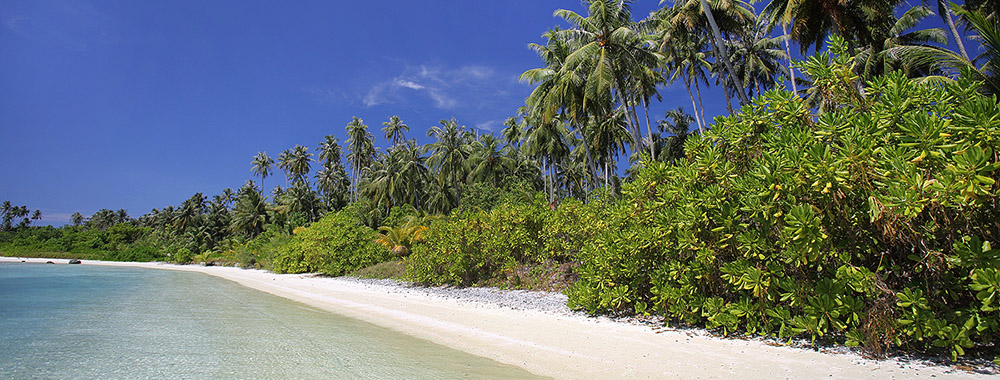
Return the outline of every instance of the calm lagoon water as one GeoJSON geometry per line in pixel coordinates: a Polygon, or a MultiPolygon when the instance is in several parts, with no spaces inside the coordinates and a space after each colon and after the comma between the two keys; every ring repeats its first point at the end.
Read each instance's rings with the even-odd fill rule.
{"type": "Polygon", "coordinates": [[[0,379],[467,379],[538,379],[521,369],[417,339],[360,321],[321,311],[290,300],[259,292],[204,274],[164,270],[73,265],[0,263],[0,379]]]}

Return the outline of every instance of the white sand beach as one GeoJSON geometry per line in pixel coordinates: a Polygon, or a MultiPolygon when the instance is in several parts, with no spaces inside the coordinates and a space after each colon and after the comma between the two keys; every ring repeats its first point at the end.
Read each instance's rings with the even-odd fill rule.
{"type": "MultiPolygon", "coordinates": [[[[879,361],[864,359],[854,354],[832,354],[805,349],[773,346],[757,340],[724,339],[681,330],[658,329],[605,319],[536,310],[520,310],[508,307],[460,300],[394,286],[306,275],[280,275],[260,270],[189,265],[84,261],[84,265],[111,265],[200,272],[230,280],[247,287],[307,304],[313,307],[355,318],[467,352],[517,366],[539,375],[562,379],[909,379],[917,378],[964,379],[1000,378],[997,374],[971,372],[948,366],[932,366],[896,360],[879,361]]],[[[67,263],[62,259],[21,259],[7,257],[0,261],[17,261],[67,263]]]]}

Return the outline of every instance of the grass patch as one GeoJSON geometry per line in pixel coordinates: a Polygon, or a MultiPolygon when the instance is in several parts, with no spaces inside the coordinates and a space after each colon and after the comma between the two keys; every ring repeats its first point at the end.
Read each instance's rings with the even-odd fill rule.
{"type": "Polygon", "coordinates": [[[349,275],[361,278],[384,279],[401,279],[405,274],[405,264],[400,260],[384,262],[356,270],[349,275]]]}

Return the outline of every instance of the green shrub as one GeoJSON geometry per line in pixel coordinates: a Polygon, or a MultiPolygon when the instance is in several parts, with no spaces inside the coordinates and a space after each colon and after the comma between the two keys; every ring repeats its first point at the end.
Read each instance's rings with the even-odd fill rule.
{"type": "Polygon", "coordinates": [[[274,270],[274,258],[277,256],[279,248],[285,245],[291,240],[291,236],[286,234],[279,228],[269,228],[249,241],[235,248],[235,253],[236,261],[244,267],[251,267],[268,270],[274,270]]]}
{"type": "Polygon", "coordinates": [[[349,210],[329,213],[318,221],[291,237],[287,243],[278,247],[273,263],[273,270],[278,273],[293,273],[316,272],[337,276],[352,272],[358,269],[392,259],[391,254],[374,243],[377,233],[367,226],[361,225],[355,213],[349,210]]]}
{"type": "Polygon", "coordinates": [[[810,58],[801,68],[815,80],[813,90],[823,112],[816,117],[805,101],[787,92],[770,92],[731,117],[721,118],[703,138],[690,138],[685,145],[687,159],[672,165],[651,162],[624,191],[625,202],[610,213],[608,224],[581,252],[580,280],[568,291],[570,305],[598,313],[656,313],[671,321],[707,326],[720,332],[805,337],[861,345],[876,355],[891,347],[921,350],[941,348],[956,358],[971,347],[994,344],[1000,336],[998,314],[1000,250],[991,247],[1000,240],[1000,212],[997,194],[1000,111],[996,98],[979,95],[967,79],[944,85],[920,84],[897,74],[874,79],[860,95],[848,56],[810,58]]]}
{"type": "Polygon", "coordinates": [[[171,261],[178,264],[185,264],[191,262],[194,255],[189,249],[185,248],[179,248],[173,253],[171,257],[171,261]]]}
{"type": "Polygon", "coordinates": [[[603,225],[597,211],[604,207],[599,204],[585,205],[575,200],[568,200],[552,211],[540,193],[526,201],[507,200],[488,211],[472,210],[432,223],[424,233],[425,243],[416,246],[413,253],[406,258],[407,279],[430,284],[521,286],[526,283],[515,271],[519,268],[531,268],[541,265],[571,261],[586,241],[603,225]]]}

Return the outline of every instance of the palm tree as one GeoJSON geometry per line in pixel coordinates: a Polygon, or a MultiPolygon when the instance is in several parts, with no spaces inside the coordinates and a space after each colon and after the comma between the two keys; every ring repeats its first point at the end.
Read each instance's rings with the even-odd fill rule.
{"type": "Polygon", "coordinates": [[[79,226],[84,222],[85,218],[80,212],[74,212],[71,216],[71,223],[75,226],[79,226]]]}
{"type": "Polygon", "coordinates": [[[227,187],[222,192],[220,195],[224,202],[224,204],[227,209],[231,209],[231,205],[232,206],[236,199],[236,193],[232,189],[227,187]]]}
{"type": "Polygon", "coordinates": [[[457,207],[457,201],[455,197],[457,192],[450,189],[450,185],[448,180],[442,176],[439,175],[435,176],[431,176],[426,189],[427,198],[425,202],[427,211],[435,213],[443,214],[457,207]]]}
{"type": "Polygon", "coordinates": [[[949,50],[934,46],[917,45],[913,46],[899,46],[889,49],[890,56],[903,57],[904,64],[913,67],[926,67],[936,70],[952,70],[969,73],[973,79],[984,82],[981,92],[989,94],[1000,94],[1000,47],[1000,25],[992,21],[983,14],[976,11],[968,11],[956,6],[953,10],[963,18],[971,27],[977,31],[980,42],[980,48],[984,51],[973,62],[949,50]],[[979,66],[974,62],[982,62],[979,66]]]}
{"type": "Polygon", "coordinates": [[[517,116],[511,116],[504,120],[504,127],[501,132],[502,135],[506,144],[516,147],[520,145],[524,128],[524,125],[518,121],[522,119],[517,116]]]}
{"type": "Polygon", "coordinates": [[[706,58],[710,55],[704,51],[708,40],[702,35],[684,25],[674,23],[677,19],[670,15],[676,8],[664,8],[657,13],[658,20],[657,27],[660,39],[659,49],[665,58],[664,66],[670,73],[668,77],[670,84],[679,78],[684,82],[694,113],[699,131],[704,132],[705,124],[703,107],[700,107],[702,97],[700,84],[708,85],[708,77],[706,73],[711,71],[711,65],[706,58]],[[698,96],[697,104],[691,90],[693,84],[698,96]]]}
{"type": "Polygon", "coordinates": [[[379,231],[383,232],[376,238],[375,242],[380,245],[386,248],[396,256],[401,258],[409,255],[412,243],[422,240],[422,234],[427,228],[426,226],[415,224],[408,222],[399,227],[384,226],[380,226],[379,231]]]}
{"type": "Polygon", "coordinates": [[[617,160],[620,154],[625,152],[625,143],[628,139],[628,133],[623,111],[619,111],[609,117],[600,119],[593,116],[589,121],[596,153],[597,161],[603,168],[604,185],[605,189],[609,186],[611,173],[617,172],[617,160]]]}
{"type": "Polygon", "coordinates": [[[315,174],[318,189],[321,193],[328,209],[333,210],[337,210],[346,205],[346,200],[350,185],[350,181],[343,166],[339,164],[329,164],[333,166],[325,166],[315,174]]]}
{"type": "Polygon", "coordinates": [[[502,153],[499,139],[490,133],[482,135],[473,144],[473,150],[470,161],[474,163],[469,176],[470,181],[484,182],[489,184],[494,187],[499,187],[506,175],[505,168],[509,166],[506,161],[510,159],[502,153]]]}
{"type": "Polygon", "coordinates": [[[277,160],[277,165],[279,169],[283,172],[286,178],[286,186],[289,184],[292,178],[291,169],[294,159],[293,153],[291,149],[285,149],[279,156],[277,160]]]}
{"type": "MultiPolygon", "coordinates": [[[[721,69],[719,70],[720,79],[725,83],[731,80],[735,82],[730,84],[733,88],[744,88],[742,81],[738,76],[733,66],[726,42],[724,33],[731,34],[735,31],[743,30],[753,15],[749,5],[742,1],[715,1],[711,3],[706,0],[679,0],[675,2],[670,22],[676,25],[682,25],[689,30],[704,30],[712,37],[709,41],[713,48],[716,61],[719,65],[729,75],[723,75],[721,69]]],[[[742,92],[737,93],[742,104],[750,103],[748,97],[742,92]]]]}
{"type": "Polygon", "coordinates": [[[375,151],[372,140],[372,135],[368,132],[367,127],[361,118],[353,117],[352,121],[347,124],[346,128],[348,135],[348,153],[347,157],[351,167],[353,181],[353,200],[357,201],[358,193],[358,186],[362,169],[371,165],[374,161],[375,151]]]}
{"type": "Polygon", "coordinates": [[[779,47],[779,41],[785,37],[768,37],[769,27],[765,22],[757,23],[741,38],[734,41],[734,55],[742,59],[736,64],[737,74],[748,88],[740,89],[752,97],[759,95],[775,86],[775,77],[784,70],[779,61],[789,61],[784,51],[779,47]]]}
{"type": "Polygon", "coordinates": [[[543,189],[540,167],[539,163],[526,154],[524,150],[513,146],[508,145],[504,147],[504,154],[506,158],[503,162],[507,166],[503,169],[512,183],[524,183],[529,185],[534,189],[539,190],[543,189]]]}
{"type": "Polygon", "coordinates": [[[582,83],[583,95],[566,99],[574,102],[563,101],[563,106],[578,107],[583,112],[568,112],[571,118],[581,125],[587,114],[602,116],[609,114],[617,101],[625,108],[632,134],[633,151],[641,148],[641,134],[635,110],[638,102],[648,100],[650,84],[656,81],[648,77],[654,72],[648,69],[657,67],[662,57],[652,49],[646,35],[638,31],[636,25],[631,19],[630,2],[621,0],[585,0],[588,10],[587,18],[572,11],[563,9],[558,10],[553,14],[567,21],[574,28],[566,30],[554,30],[549,42],[565,40],[570,50],[559,70],[559,76],[570,91],[582,83]]]}
{"type": "Polygon", "coordinates": [[[400,184],[397,188],[403,192],[396,199],[404,200],[408,194],[410,204],[420,211],[421,207],[420,200],[423,198],[423,185],[427,182],[430,175],[430,171],[427,167],[427,158],[424,154],[424,149],[416,144],[415,140],[408,140],[406,143],[398,146],[393,150],[392,154],[398,156],[395,160],[398,166],[395,170],[398,175],[400,184]]]}
{"type": "Polygon", "coordinates": [[[409,127],[401,121],[397,115],[392,115],[388,122],[383,122],[384,127],[382,129],[385,135],[386,140],[392,143],[393,147],[397,146],[405,140],[404,132],[409,132],[409,127]]]}
{"type": "Polygon", "coordinates": [[[127,210],[123,209],[120,209],[116,211],[115,216],[115,222],[118,223],[125,223],[130,221],[132,219],[127,215],[127,210]]]}
{"type": "Polygon", "coordinates": [[[772,24],[778,22],[792,26],[790,37],[800,43],[800,52],[805,53],[810,46],[814,46],[817,51],[830,33],[838,34],[850,43],[852,48],[869,44],[872,40],[871,29],[878,28],[880,24],[890,24],[893,12],[900,0],[870,2],[831,0],[771,0],[762,13],[772,24]]]}
{"type": "Polygon", "coordinates": [[[274,164],[274,160],[269,157],[265,152],[259,152],[254,157],[252,161],[252,168],[253,174],[260,175],[262,182],[262,187],[266,177],[271,174],[272,166],[274,164]]]}
{"type": "Polygon", "coordinates": [[[930,74],[936,71],[931,65],[914,66],[906,63],[910,62],[919,62],[919,60],[909,60],[905,55],[913,50],[906,49],[907,46],[934,46],[929,43],[945,44],[947,40],[946,33],[941,29],[935,28],[918,30],[907,33],[906,31],[916,26],[924,19],[934,13],[927,6],[915,6],[908,10],[887,29],[880,28],[872,30],[873,40],[871,44],[857,54],[856,60],[861,63],[857,68],[862,79],[867,80],[895,69],[902,69],[907,75],[912,77],[930,74]]]}
{"type": "Polygon", "coordinates": [[[313,154],[308,152],[308,148],[300,145],[296,145],[291,152],[287,167],[288,172],[293,176],[293,183],[305,183],[308,187],[307,174],[310,172],[312,159],[313,154]]]}
{"type": "Polygon", "coordinates": [[[251,238],[263,232],[265,226],[268,222],[267,203],[252,181],[248,181],[245,185],[238,190],[237,195],[237,199],[234,211],[230,222],[231,230],[235,233],[251,238]]]}
{"type": "MultiPolygon", "coordinates": [[[[558,28],[549,31],[543,35],[548,41],[546,45],[532,44],[528,45],[542,57],[546,67],[529,70],[522,74],[520,80],[539,84],[526,100],[527,107],[519,111],[519,116],[530,116],[543,122],[549,122],[553,117],[562,116],[578,126],[576,130],[585,136],[587,131],[582,126],[588,112],[600,114],[603,108],[612,106],[611,101],[603,104],[599,101],[590,101],[590,111],[586,97],[585,85],[586,81],[579,70],[564,70],[564,63],[573,50],[570,42],[558,28]]],[[[505,138],[509,141],[520,136],[524,129],[515,126],[517,117],[509,120],[510,125],[505,130],[505,138]]],[[[589,150],[590,146],[585,146],[587,162],[592,171],[596,170],[589,150]]]]}
{"type": "Polygon", "coordinates": [[[394,170],[397,164],[392,161],[395,157],[388,153],[379,154],[375,162],[364,170],[366,180],[362,184],[360,192],[362,198],[369,201],[376,207],[384,211],[389,211],[393,205],[393,196],[396,192],[396,186],[398,182],[397,172],[394,170]]]}
{"type": "Polygon", "coordinates": [[[281,206],[284,206],[283,211],[290,213],[301,213],[307,217],[309,222],[315,221],[317,213],[314,206],[318,203],[316,193],[310,188],[308,184],[302,181],[296,181],[283,195],[280,200],[281,206]]]}
{"type": "Polygon", "coordinates": [[[473,137],[464,126],[460,126],[454,118],[450,120],[440,120],[441,127],[435,126],[430,128],[427,135],[437,140],[429,146],[432,153],[428,160],[429,164],[437,170],[438,176],[446,183],[449,179],[454,192],[455,207],[461,206],[461,189],[458,183],[463,182],[468,171],[468,159],[470,155],[469,143],[473,137]]]}
{"type": "MultiPolygon", "coordinates": [[[[969,56],[967,52],[962,38],[959,34],[953,18],[953,13],[949,5],[949,2],[945,0],[936,0],[935,2],[937,6],[938,14],[948,27],[955,41],[961,55],[966,60],[970,60],[969,56]]],[[[924,0],[924,4],[926,4],[926,0],[924,0]]]]}
{"type": "Polygon", "coordinates": [[[206,198],[200,191],[182,203],[178,211],[177,215],[174,216],[173,225],[179,233],[193,227],[197,227],[200,216],[206,212],[206,198]]]}
{"type": "Polygon", "coordinates": [[[556,197],[555,192],[555,178],[560,160],[568,154],[570,150],[566,140],[570,132],[561,121],[554,119],[546,123],[538,122],[532,124],[526,132],[525,148],[529,154],[540,159],[543,167],[541,171],[549,173],[546,186],[549,194],[549,202],[554,202],[556,197]]]}
{"type": "Polygon", "coordinates": [[[696,120],[692,116],[685,113],[681,107],[667,111],[665,115],[665,119],[659,123],[658,127],[660,131],[672,135],[664,139],[663,156],[663,161],[668,162],[672,162],[684,157],[684,153],[683,146],[690,133],[691,123],[696,120]]]}
{"type": "Polygon", "coordinates": [[[322,167],[327,168],[334,167],[342,164],[341,160],[342,152],[338,139],[333,135],[327,135],[317,148],[319,152],[318,161],[322,167]]]}
{"type": "Polygon", "coordinates": [[[794,11],[800,0],[771,0],[768,4],[762,11],[760,15],[761,19],[766,21],[768,25],[772,27],[776,24],[780,24],[782,28],[782,36],[784,44],[787,61],[786,69],[789,74],[793,93],[798,94],[795,73],[795,69],[791,59],[791,53],[789,41],[791,37],[788,30],[788,26],[794,21],[794,11]]]}

